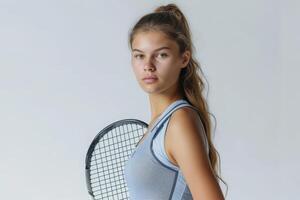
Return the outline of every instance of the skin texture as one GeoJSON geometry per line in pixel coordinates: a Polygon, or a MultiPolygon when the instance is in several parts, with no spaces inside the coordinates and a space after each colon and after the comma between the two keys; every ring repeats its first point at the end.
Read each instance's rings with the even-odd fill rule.
{"type": "Polygon", "coordinates": [[[205,148],[205,144],[200,134],[204,134],[201,128],[201,121],[196,111],[191,108],[184,107],[184,108],[176,110],[172,115],[170,120],[166,134],[166,145],[167,145],[172,158],[176,161],[176,165],[180,168],[184,176],[192,194],[194,200],[223,200],[224,198],[221,190],[216,180],[210,167],[209,159],[206,153],[205,148]]]}
{"type": "MultiPolygon", "coordinates": [[[[164,33],[157,31],[149,31],[147,32],[140,32],[136,34],[132,43],[132,51],[131,62],[133,71],[140,86],[148,95],[151,109],[151,118],[149,124],[153,124],[155,121],[168,106],[175,101],[184,97],[182,93],[180,93],[178,85],[178,79],[181,69],[187,66],[190,58],[190,52],[186,50],[183,54],[179,54],[179,48],[175,41],[169,39],[164,33]],[[142,79],[148,75],[154,75],[159,78],[156,82],[149,84],[145,83],[142,79]],[[162,47],[168,47],[169,49],[156,50],[162,47]]],[[[223,195],[209,165],[209,160],[205,150],[204,142],[200,136],[201,132],[201,122],[197,112],[187,106],[176,110],[171,116],[166,133],[165,147],[169,160],[180,168],[191,191],[194,200],[224,200],[223,195]]],[[[141,143],[148,131],[140,142],[141,143]]]]}

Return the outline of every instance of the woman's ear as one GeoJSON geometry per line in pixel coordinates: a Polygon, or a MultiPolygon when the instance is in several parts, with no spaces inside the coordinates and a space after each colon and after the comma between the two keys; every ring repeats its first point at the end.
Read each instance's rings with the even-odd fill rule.
{"type": "Polygon", "coordinates": [[[180,68],[184,68],[187,67],[187,63],[188,64],[190,60],[191,54],[189,50],[186,50],[182,55],[182,67],[180,68]]]}

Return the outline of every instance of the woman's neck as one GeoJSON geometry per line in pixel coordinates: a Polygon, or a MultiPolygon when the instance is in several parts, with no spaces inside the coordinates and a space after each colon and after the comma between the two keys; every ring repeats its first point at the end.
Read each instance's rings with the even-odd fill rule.
{"type": "Polygon", "coordinates": [[[177,95],[173,97],[156,97],[150,96],[150,103],[151,115],[150,124],[156,121],[170,104],[178,100],[183,99],[184,99],[184,97],[179,95],[177,95]]]}

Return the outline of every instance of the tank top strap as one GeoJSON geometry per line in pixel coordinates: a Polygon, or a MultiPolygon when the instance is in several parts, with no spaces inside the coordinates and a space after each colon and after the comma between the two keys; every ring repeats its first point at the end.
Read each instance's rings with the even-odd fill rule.
{"type": "MultiPolygon", "coordinates": [[[[198,113],[198,114],[200,118],[200,114],[198,109],[194,106],[189,103],[185,100],[181,100],[177,102],[176,102],[167,109],[168,111],[163,114],[161,121],[160,119],[154,127],[153,130],[154,130],[154,134],[152,134],[152,140],[154,139],[159,132],[159,131],[164,125],[167,120],[169,120],[169,118],[173,112],[182,107],[189,107],[193,109],[198,113]]],[[[201,131],[201,136],[204,140],[206,148],[206,152],[209,153],[209,146],[207,137],[205,133],[204,134],[205,130],[204,125],[202,121],[201,122],[201,127],[203,131],[201,131]]]]}
{"type": "Polygon", "coordinates": [[[179,99],[181,100],[178,100],[169,105],[162,115],[159,118],[155,123],[152,128],[151,132],[153,131],[155,132],[162,127],[164,123],[174,111],[182,107],[188,106],[194,108],[194,107],[185,100],[183,99],[179,99]]]}

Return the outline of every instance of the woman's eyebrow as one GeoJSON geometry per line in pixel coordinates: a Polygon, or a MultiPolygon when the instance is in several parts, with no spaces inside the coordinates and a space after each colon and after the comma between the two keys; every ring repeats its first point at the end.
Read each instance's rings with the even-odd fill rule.
{"type": "MultiPolygon", "coordinates": [[[[168,50],[172,49],[166,46],[162,46],[164,47],[161,47],[157,49],[154,50],[154,52],[157,51],[164,49],[170,49],[168,50]]],[[[131,50],[133,51],[144,52],[142,50],[136,49],[131,50]]]]}

